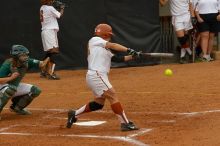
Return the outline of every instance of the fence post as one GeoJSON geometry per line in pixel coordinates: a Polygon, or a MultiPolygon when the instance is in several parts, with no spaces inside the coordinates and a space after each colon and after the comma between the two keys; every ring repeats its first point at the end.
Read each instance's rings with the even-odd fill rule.
{"type": "Polygon", "coordinates": [[[217,38],[217,50],[220,51],[220,33],[219,31],[217,38]]]}

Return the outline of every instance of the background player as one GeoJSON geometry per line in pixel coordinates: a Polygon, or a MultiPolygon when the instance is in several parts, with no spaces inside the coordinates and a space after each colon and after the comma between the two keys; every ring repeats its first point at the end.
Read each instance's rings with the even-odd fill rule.
{"type": "Polygon", "coordinates": [[[139,52],[133,50],[125,47],[119,44],[109,42],[112,36],[112,29],[110,25],[104,24],[99,24],[95,29],[95,36],[90,39],[88,43],[88,71],[86,77],[87,84],[93,92],[95,97],[94,100],[88,103],[77,110],[76,111],[72,110],[69,111],[68,114],[67,128],[71,128],[72,124],[76,121],[78,116],[85,113],[102,109],[104,105],[106,98],[110,102],[112,110],[118,117],[121,123],[121,130],[124,131],[136,130],[138,129],[133,122],[129,121],[118,99],[115,91],[108,79],[108,74],[110,70],[111,61],[122,62],[131,60],[134,58],[139,56],[139,52]],[[117,56],[112,54],[111,50],[125,52],[127,52],[131,55],[125,56],[117,56]]]}
{"type": "Polygon", "coordinates": [[[59,80],[60,78],[55,74],[54,70],[55,68],[57,55],[59,54],[59,47],[58,42],[57,33],[59,30],[59,26],[57,20],[57,18],[59,18],[63,15],[65,6],[63,5],[60,6],[60,12],[55,9],[52,5],[54,0],[41,0],[41,3],[42,5],[40,9],[40,19],[42,27],[42,31],[41,34],[44,51],[46,52],[46,54],[45,58],[50,57],[50,62],[47,67],[45,71],[44,69],[41,73],[41,77],[46,77],[49,79],[59,80]]]}
{"type": "Polygon", "coordinates": [[[6,60],[5,61],[0,68],[0,113],[5,105],[6,105],[9,99],[11,99],[12,103],[10,107],[10,110],[18,114],[24,115],[28,115],[32,113],[25,109],[23,109],[31,103],[34,98],[40,95],[41,91],[38,87],[33,85],[24,83],[20,83],[23,78],[25,75],[28,69],[33,68],[44,68],[49,61],[48,57],[45,61],[41,61],[29,58],[28,53],[29,55],[29,50],[25,47],[21,45],[13,45],[10,53],[12,57],[6,60]]]}
{"type": "Polygon", "coordinates": [[[177,37],[179,42],[181,46],[180,63],[186,63],[186,58],[185,56],[187,51],[191,58],[192,55],[192,52],[189,45],[189,39],[188,30],[189,30],[193,28],[191,21],[191,16],[195,18],[191,4],[192,5],[191,1],[189,0],[160,0],[160,4],[163,6],[164,5],[169,1],[170,3],[170,9],[172,17],[172,23],[176,32],[177,37]]]}

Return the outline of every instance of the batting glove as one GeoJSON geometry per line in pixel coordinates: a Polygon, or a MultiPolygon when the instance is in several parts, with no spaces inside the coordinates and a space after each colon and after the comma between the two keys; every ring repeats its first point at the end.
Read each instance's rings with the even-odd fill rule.
{"type": "Polygon", "coordinates": [[[138,52],[130,48],[129,47],[127,51],[128,55],[137,56],[138,54],[138,52]]]}

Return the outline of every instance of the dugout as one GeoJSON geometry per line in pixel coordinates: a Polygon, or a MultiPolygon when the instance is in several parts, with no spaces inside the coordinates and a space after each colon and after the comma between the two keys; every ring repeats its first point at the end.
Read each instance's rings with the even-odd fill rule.
{"type": "MultiPolygon", "coordinates": [[[[64,16],[59,21],[60,30],[59,34],[60,56],[57,64],[59,69],[68,69],[83,68],[87,66],[87,62],[86,58],[87,54],[86,48],[87,42],[93,34],[94,28],[97,24],[105,22],[111,25],[115,34],[113,41],[120,43],[128,47],[133,48],[139,51],[148,52],[169,52],[172,50],[166,50],[162,49],[160,36],[161,34],[158,0],[140,0],[136,1],[132,0],[62,0],[69,6],[65,10],[64,16]]],[[[21,44],[29,48],[32,57],[39,59],[43,59],[43,49],[41,41],[41,27],[39,19],[40,0],[8,0],[2,2],[0,28],[0,63],[9,56],[10,47],[14,44],[21,44]]],[[[161,62],[152,58],[142,62],[136,63],[136,62],[125,64],[114,64],[114,66],[122,66],[156,64],[161,62]]]]}

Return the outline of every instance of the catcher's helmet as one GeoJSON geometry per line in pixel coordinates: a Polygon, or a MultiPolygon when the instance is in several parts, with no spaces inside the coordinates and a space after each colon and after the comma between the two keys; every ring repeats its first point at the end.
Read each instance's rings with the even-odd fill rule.
{"type": "Polygon", "coordinates": [[[95,35],[103,38],[108,38],[112,36],[113,35],[112,31],[112,27],[110,25],[106,24],[98,24],[95,29],[95,35]]]}
{"type": "Polygon", "coordinates": [[[10,53],[13,57],[17,57],[22,54],[29,54],[29,50],[25,47],[22,45],[13,45],[11,49],[10,53]]]}

